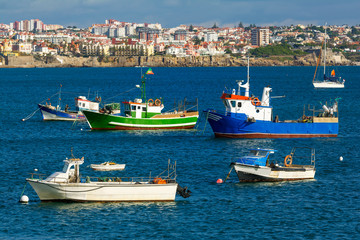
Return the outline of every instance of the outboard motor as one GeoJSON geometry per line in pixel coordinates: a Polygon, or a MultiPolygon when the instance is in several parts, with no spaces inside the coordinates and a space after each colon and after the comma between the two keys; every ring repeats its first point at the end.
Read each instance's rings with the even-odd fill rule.
{"type": "Polygon", "coordinates": [[[187,189],[187,187],[182,188],[178,183],[177,189],[177,193],[184,198],[187,198],[191,196],[191,191],[187,189]]]}

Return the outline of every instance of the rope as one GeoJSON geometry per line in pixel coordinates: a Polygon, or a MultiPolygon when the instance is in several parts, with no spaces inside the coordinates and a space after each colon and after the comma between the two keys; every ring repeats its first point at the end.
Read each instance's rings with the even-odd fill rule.
{"type": "Polygon", "coordinates": [[[22,197],[25,190],[26,186],[28,182],[27,183],[27,180],[25,184],[22,192],[20,198],[22,197]]]}
{"type": "Polygon", "coordinates": [[[32,117],[36,112],[40,110],[40,108],[38,108],[38,109],[33,112],[34,113],[29,114],[26,118],[22,119],[22,121],[26,121],[32,117]]]}
{"type": "Polygon", "coordinates": [[[207,124],[208,120],[209,111],[208,109],[205,121],[205,125],[203,130],[202,135],[204,134],[207,124]]]}
{"type": "Polygon", "coordinates": [[[136,86],[135,88],[133,88],[121,93],[114,96],[106,99],[102,101],[105,102],[106,102],[106,101],[116,97],[123,94],[131,91],[137,88],[136,86]]]}
{"type": "MultiPolygon", "coordinates": [[[[32,117],[36,112],[40,110],[40,108],[39,108],[33,112],[26,117],[22,119],[22,121],[26,121],[32,117]]],[[[50,99],[55,96],[59,94],[59,92],[58,92],[54,94],[48,99],[50,99]]],[[[46,101],[48,100],[44,100],[40,102],[40,104],[46,101]]]]}

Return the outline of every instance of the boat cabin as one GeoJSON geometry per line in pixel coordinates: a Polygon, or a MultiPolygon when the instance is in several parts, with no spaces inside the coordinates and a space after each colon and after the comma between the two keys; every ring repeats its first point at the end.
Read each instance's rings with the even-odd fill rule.
{"type": "Polygon", "coordinates": [[[124,112],[125,116],[135,118],[150,118],[156,115],[161,114],[161,112],[164,107],[161,100],[157,99],[154,101],[150,99],[143,103],[141,99],[136,99],[133,101],[129,101],[123,102],[124,106],[124,112]]]}
{"type": "Polygon", "coordinates": [[[270,106],[270,93],[272,89],[269,87],[265,87],[263,91],[262,99],[260,100],[256,97],[249,97],[249,80],[246,84],[242,84],[243,81],[238,81],[238,92],[234,89],[229,93],[223,92],[221,98],[225,107],[226,112],[225,115],[235,118],[245,119],[251,121],[261,120],[264,121],[272,121],[272,106],[270,106]]]}
{"type": "Polygon", "coordinates": [[[237,163],[254,166],[265,166],[269,165],[269,158],[270,154],[274,154],[276,151],[277,150],[269,149],[262,149],[259,148],[255,149],[250,149],[250,154],[247,156],[242,157],[237,160],[236,163],[237,163]]]}
{"type": "Polygon", "coordinates": [[[75,97],[75,101],[76,111],[88,110],[93,111],[99,111],[99,102],[94,102],[89,100],[84,96],[80,96],[76,98],[75,97]]]}
{"type": "Polygon", "coordinates": [[[65,163],[62,171],[60,172],[55,172],[45,179],[45,181],[52,182],[61,183],[74,182],[72,183],[80,182],[79,165],[83,164],[84,162],[84,157],[80,158],[82,159],[76,158],[65,159],[64,162],[65,163]]]}

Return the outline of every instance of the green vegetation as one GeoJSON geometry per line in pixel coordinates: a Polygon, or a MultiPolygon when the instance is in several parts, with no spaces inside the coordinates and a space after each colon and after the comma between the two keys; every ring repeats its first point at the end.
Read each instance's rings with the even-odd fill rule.
{"type": "Polygon", "coordinates": [[[305,55],[306,53],[300,50],[292,50],[291,46],[287,44],[279,44],[277,45],[269,45],[264,47],[260,47],[255,49],[250,50],[250,54],[254,55],[256,57],[267,57],[277,55],[279,56],[280,54],[281,56],[288,55],[292,56],[295,55],[305,55]]]}
{"type": "Polygon", "coordinates": [[[344,53],[344,56],[349,60],[356,62],[360,62],[360,53],[344,53]]]}

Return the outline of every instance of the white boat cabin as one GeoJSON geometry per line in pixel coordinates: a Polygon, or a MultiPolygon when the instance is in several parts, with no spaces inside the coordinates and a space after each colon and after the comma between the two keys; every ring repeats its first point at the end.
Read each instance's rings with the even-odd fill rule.
{"type": "Polygon", "coordinates": [[[129,117],[138,118],[150,118],[156,115],[161,114],[161,112],[164,107],[160,99],[156,99],[155,101],[151,99],[147,100],[144,104],[141,99],[134,99],[136,100],[132,101],[123,102],[125,110],[124,109],[125,116],[129,117]]]}
{"type": "Polygon", "coordinates": [[[64,160],[64,166],[62,171],[60,172],[55,172],[45,179],[45,181],[50,182],[62,183],[73,182],[79,182],[80,180],[79,165],[83,164],[84,162],[84,157],[80,158],[82,159],[76,158],[72,158],[64,160]]]}
{"type": "Polygon", "coordinates": [[[79,111],[86,110],[95,111],[99,111],[99,102],[94,102],[89,100],[84,96],[80,96],[76,98],[75,97],[75,102],[76,110],[79,111]]]}
{"type": "Polygon", "coordinates": [[[223,93],[221,97],[225,106],[226,110],[225,115],[230,116],[237,118],[241,118],[240,114],[246,114],[247,119],[250,121],[262,120],[263,121],[272,121],[272,106],[270,106],[270,93],[272,89],[269,87],[264,87],[264,88],[261,100],[256,97],[249,97],[249,91],[250,85],[248,80],[246,84],[242,84],[243,81],[238,81],[238,89],[237,94],[235,89],[233,89],[231,94],[227,93],[223,93]],[[242,87],[245,91],[244,95],[241,94],[242,87]]]}

